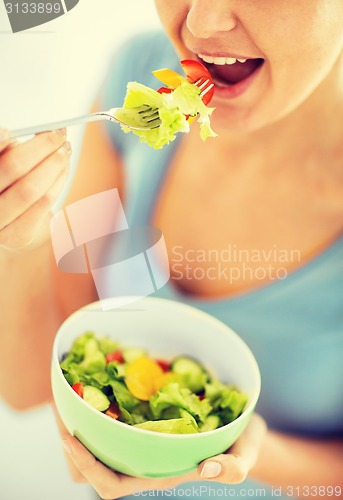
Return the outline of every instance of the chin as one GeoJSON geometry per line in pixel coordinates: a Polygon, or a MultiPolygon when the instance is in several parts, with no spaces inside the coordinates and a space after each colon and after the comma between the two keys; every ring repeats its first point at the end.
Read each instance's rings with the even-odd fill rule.
{"type": "Polygon", "coordinates": [[[230,106],[222,106],[214,100],[210,105],[216,108],[211,117],[211,124],[214,130],[220,135],[220,130],[226,131],[235,134],[249,134],[261,129],[271,124],[269,120],[259,112],[251,110],[236,109],[230,106]]]}

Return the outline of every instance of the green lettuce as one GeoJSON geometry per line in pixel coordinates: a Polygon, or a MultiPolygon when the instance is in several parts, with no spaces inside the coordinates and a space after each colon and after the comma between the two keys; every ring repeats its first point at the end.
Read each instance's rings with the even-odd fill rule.
{"type": "Polygon", "coordinates": [[[142,429],[147,430],[164,433],[177,434],[188,434],[197,433],[198,429],[194,426],[192,421],[186,418],[179,418],[175,419],[148,421],[133,426],[142,429]]]}
{"type": "Polygon", "coordinates": [[[112,388],[114,396],[119,406],[130,412],[134,408],[141,402],[136,397],[132,395],[123,382],[118,381],[114,380],[109,380],[109,384],[112,388]]]}
{"type": "Polygon", "coordinates": [[[139,424],[153,419],[153,416],[150,409],[149,403],[144,401],[140,401],[138,405],[130,412],[124,408],[120,406],[120,419],[121,421],[131,425],[139,424]]]}
{"type": "Polygon", "coordinates": [[[243,411],[248,400],[247,396],[241,393],[233,386],[226,385],[218,381],[214,381],[205,385],[205,395],[207,400],[209,401],[213,408],[213,413],[219,416],[223,425],[225,425],[236,419],[243,411]]]}
{"type": "Polygon", "coordinates": [[[120,343],[117,341],[112,340],[110,337],[103,337],[98,340],[99,347],[102,352],[106,355],[111,353],[120,349],[120,343]]]}
{"type": "MultiPolygon", "coordinates": [[[[76,340],[75,340],[69,353],[66,358],[62,361],[60,365],[63,371],[72,375],[68,378],[75,380],[76,376],[85,375],[90,375],[103,370],[106,365],[106,361],[104,353],[100,350],[98,341],[96,339],[93,333],[87,332],[76,340]]],[[[82,381],[81,379],[76,381],[82,381]]]]}
{"type": "Polygon", "coordinates": [[[206,399],[201,400],[187,388],[183,388],[177,383],[170,383],[159,390],[150,400],[150,407],[155,418],[160,418],[163,411],[170,407],[177,407],[182,408],[191,414],[196,419],[203,422],[211,411],[212,407],[206,399]]]}
{"type": "Polygon", "coordinates": [[[124,363],[118,363],[117,361],[113,361],[109,363],[108,363],[106,368],[107,372],[110,377],[111,378],[115,380],[123,380],[125,376],[126,370],[126,364],[124,363]]]}
{"type": "Polygon", "coordinates": [[[130,82],[127,86],[127,93],[125,98],[123,108],[114,113],[117,118],[125,120],[125,109],[129,109],[145,105],[149,105],[153,108],[158,108],[159,116],[161,122],[160,126],[151,130],[133,130],[122,125],[123,132],[132,132],[138,136],[141,142],[144,142],[155,149],[159,149],[176,139],[176,133],[181,132],[189,132],[190,126],[185,115],[198,116],[198,121],[200,125],[200,135],[203,140],[218,135],[211,129],[210,122],[210,117],[214,109],[206,107],[202,100],[199,88],[184,78],[180,86],[176,88],[173,92],[160,94],[156,91],[137,82],[130,82]]]}

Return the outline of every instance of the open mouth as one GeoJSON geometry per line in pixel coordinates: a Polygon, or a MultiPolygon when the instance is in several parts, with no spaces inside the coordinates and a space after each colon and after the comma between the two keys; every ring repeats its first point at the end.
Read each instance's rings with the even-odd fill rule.
{"type": "Polygon", "coordinates": [[[201,61],[207,68],[211,74],[213,79],[217,85],[222,87],[231,86],[239,83],[251,76],[264,64],[264,59],[260,58],[250,59],[238,59],[231,57],[213,57],[211,56],[198,54],[198,56],[201,61]]]}

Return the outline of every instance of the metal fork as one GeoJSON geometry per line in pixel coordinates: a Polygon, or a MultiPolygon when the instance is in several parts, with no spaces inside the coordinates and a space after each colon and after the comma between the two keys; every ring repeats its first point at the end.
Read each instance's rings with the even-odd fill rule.
{"type": "Polygon", "coordinates": [[[79,124],[92,122],[96,121],[107,120],[119,123],[128,127],[134,130],[143,130],[152,129],[159,126],[160,122],[158,115],[158,109],[145,105],[144,106],[132,108],[114,108],[107,111],[94,113],[73,118],[50,123],[43,124],[15,130],[10,133],[12,139],[55,130],[79,124]]]}
{"type": "Polygon", "coordinates": [[[211,85],[209,79],[207,79],[202,83],[201,84],[202,80],[201,78],[194,83],[201,91],[201,96],[204,97],[214,86],[213,82],[211,85]]]}
{"type": "MultiPolygon", "coordinates": [[[[132,108],[113,108],[108,111],[102,112],[98,112],[73,118],[45,124],[38,125],[12,131],[10,135],[13,139],[26,136],[55,130],[79,124],[92,122],[96,121],[107,120],[119,123],[128,127],[134,130],[150,130],[158,127],[161,123],[158,113],[158,108],[153,108],[145,104],[144,106],[132,108]]],[[[201,91],[201,97],[205,95],[212,89],[214,85],[209,83],[208,79],[203,82],[200,78],[195,83],[201,91]]]]}

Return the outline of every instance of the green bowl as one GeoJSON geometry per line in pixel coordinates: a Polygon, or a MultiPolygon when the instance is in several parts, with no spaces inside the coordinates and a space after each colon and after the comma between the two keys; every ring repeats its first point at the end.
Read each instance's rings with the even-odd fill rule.
{"type": "Polygon", "coordinates": [[[81,309],[69,317],[60,328],[54,342],[52,362],[52,386],[55,403],[61,418],[69,432],[77,437],[95,457],[111,468],[131,476],[157,478],[184,474],[195,469],[202,460],[225,451],[235,442],[250,420],[260,393],[260,373],[256,362],[250,350],[240,337],[224,324],[206,313],[178,302],[148,297],[124,307],[104,312],[99,302],[81,309]],[[242,414],[234,421],[213,431],[196,434],[165,434],[139,429],[109,418],[89,405],[73,391],[65,379],[59,366],[59,360],[70,348],[73,341],[86,331],[93,331],[100,336],[109,336],[122,342],[124,346],[145,347],[153,355],[167,359],[177,355],[190,355],[202,362],[224,382],[236,385],[248,395],[248,401],[242,414]]]}

